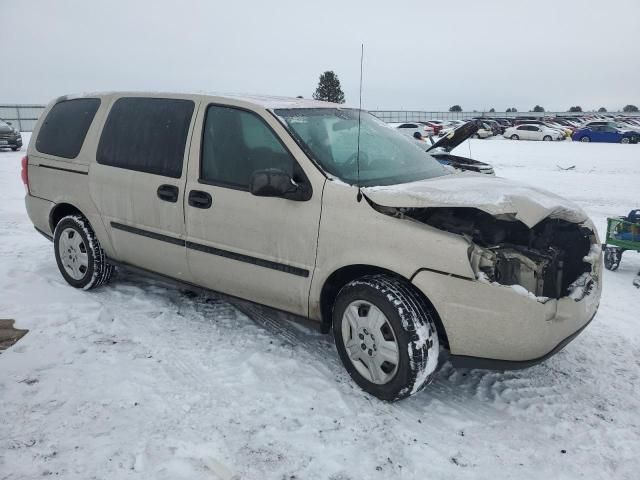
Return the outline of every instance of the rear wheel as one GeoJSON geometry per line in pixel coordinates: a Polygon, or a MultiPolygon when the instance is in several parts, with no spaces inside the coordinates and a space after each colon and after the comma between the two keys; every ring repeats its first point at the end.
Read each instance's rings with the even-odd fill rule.
{"type": "Polygon", "coordinates": [[[62,218],[55,228],[54,235],[54,248],[57,265],[64,279],[73,287],[88,290],[109,282],[114,272],[114,267],[107,263],[105,254],[87,219],[80,215],[71,215],[62,218]]]}
{"type": "Polygon", "coordinates": [[[407,397],[419,391],[430,381],[438,363],[439,345],[435,324],[435,313],[419,294],[406,281],[385,275],[374,275],[352,281],[340,290],[333,309],[333,329],[338,352],[345,367],[352,378],[362,389],[383,400],[394,401],[407,397]]]}
{"type": "Polygon", "coordinates": [[[11,150],[13,151],[17,151],[21,148],[19,147],[11,147],[11,150]]]}
{"type": "Polygon", "coordinates": [[[624,251],[616,247],[606,246],[604,253],[604,266],[609,270],[613,271],[617,270],[620,264],[621,258],[623,252],[624,251]]]}
{"type": "Polygon", "coordinates": [[[512,134],[514,135],[511,135],[510,139],[513,140],[519,140],[519,136],[516,134],[512,134]]]}
{"type": "Polygon", "coordinates": [[[552,137],[548,135],[547,135],[543,137],[543,141],[552,141],[552,137]]]}
{"type": "Polygon", "coordinates": [[[590,137],[586,136],[583,136],[580,140],[581,142],[585,142],[587,143],[591,141],[590,137]]]}
{"type": "Polygon", "coordinates": [[[621,138],[621,139],[620,143],[625,144],[629,144],[630,142],[630,141],[629,137],[625,137],[621,138]]]}

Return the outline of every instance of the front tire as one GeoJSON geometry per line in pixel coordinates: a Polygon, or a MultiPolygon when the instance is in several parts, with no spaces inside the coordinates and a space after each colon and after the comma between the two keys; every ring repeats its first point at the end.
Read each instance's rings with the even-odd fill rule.
{"type": "Polygon", "coordinates": [[[54,236],[54,249],[57,265],[64,279],[73,287],[88,290],[110,282],[115,267],[107,263],[105,254],[87,219],[80,215],[64,216],[55,227],[54,236]]]}
{"type": "Polygon", "coordinates": [[[590,137],[586,136],[583,136],[580,140],[582,142],[583,142],[587,143],[591,141],[590,137]]]}
{"type": "Polygon", "coordinates": [[[20,147],[11,147],[11,150],[15,152],[16,151],[20,150],[20,147]]]}
{"type": "Polygon", "coordinates": [[[552,137],[548,135],[547,135],[543,137],[543,141],[552,141],[552,137]]]}
{"type": "Polygon", "coordinates": [[[336,346],[341,359],[350,376],[362,389],[381,400],[396,401],[416,393],[429,383],[438,364],[439,344],[435,323],[435,313],[425,300],[403,280],[388,275],[373,275],[352,281],[340,290],[333,308],[333,327],[336,346]]]}
{"type": "Polygon", "coordinates": [[[513,140],[519,140],[519,136],[516,134],[512,134],[514,135],[511,135],[510,139],[513,140]]]}
{"type": "Polygon", "coordinates": [[[621,138],[621,139],[620,143],[625,144],[629,144],[630,142],[630,141],[629,137],[625,137],[621,138]]]}

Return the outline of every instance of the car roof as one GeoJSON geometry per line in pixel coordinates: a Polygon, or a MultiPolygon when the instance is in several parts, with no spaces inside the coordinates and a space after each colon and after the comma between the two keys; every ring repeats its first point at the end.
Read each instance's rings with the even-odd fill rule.
{"type": "Polygon", "coordinates": [[[272,110],[274,109],[301,108],[354,108],[347,105],[310,99],[291,97],[247,94],[204,92],[190,93],[192,92],[168,92],[146,91],[105,91],[103,92],[96,92],[66,95],[56,99],[56,102],[78,98],[95,97],[123,96],[164,97],[187,96],[194,98],[217,100],[231,100],[241,102],[255,107],[259,107],[272,110]]]}

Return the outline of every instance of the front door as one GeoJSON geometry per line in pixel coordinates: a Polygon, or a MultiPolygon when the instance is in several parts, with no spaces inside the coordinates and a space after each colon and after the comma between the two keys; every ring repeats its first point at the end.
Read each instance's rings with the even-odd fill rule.
{"type": "Polygon", "coordinates": [[[301,315],[308,315],[308,295],[315,262],[324,176],[304,158],[299,163],[291,152],[301,157],[305,156],[279,123],[267,112],[258,113],[238,106],[210,104],[198,116],[194,143],[191,150],[191,160],[186,187],[185,209],[188,263],[195,282],[212,289],[301,315]],[[250,194],[249,187],[253,171],[275,168],[284,171],[296,182],[307,185],[312,191],[309,199],[300,201],[271,197],[260,197],[250,194]]]}
{"type": "Polygon", "coordinates": [[[116,260],[186,281],[190,280],[186,259],[183,195],[186,178],[185,158],[196,109],[196,102],[187,98],[122,97],[113,102],[99,142],[96,158],[90,169],[90,194],[101,215],[116,254],[116,260]]]}

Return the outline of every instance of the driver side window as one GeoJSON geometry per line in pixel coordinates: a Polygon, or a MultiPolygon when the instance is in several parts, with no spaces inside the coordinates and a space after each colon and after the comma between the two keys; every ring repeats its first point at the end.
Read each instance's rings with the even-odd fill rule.
{"type": "Polygon", "coordinates": [[[293,178],[296,161],[265,122],[255,113],[233,107],[210,105],[207,110],[203,129],[200,172],[200,181],[242,190],[248,190],[252,175],[255,171],[273,168],[281,170],[293,178]]]}

